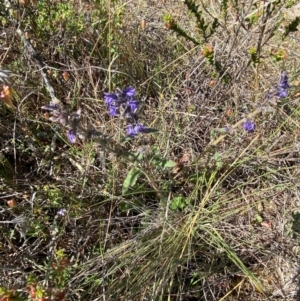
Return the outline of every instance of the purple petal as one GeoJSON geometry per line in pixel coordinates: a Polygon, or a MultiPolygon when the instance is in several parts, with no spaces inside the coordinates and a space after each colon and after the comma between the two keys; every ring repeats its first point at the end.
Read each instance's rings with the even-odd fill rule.
{"type": "Polygon", "coordinates": [[[113,105],[112,105],[110,106],[109,107],[109,114],[114,117],[115,115],[116,117],[119,113],[119,111],[118,107],[117,107],[113,105]]]}
{"type": "Polygon", "coordinates": [[[124,93],[127,97],[131,97],[135,96],[135,89],[133,87],[129,86],[129,87],[124,89],[123,91],[123,95],[124,93]]]}
{"type": "Polygon", "coordinates": [[[63,216],[61,217],[65,216],[65,215],[67,211],[65,208],[61,208],[63,209],[58,210],[57,215],[59,216],[63,216]]]}
{"type": "Polygon", "coordinates": [[[243,124],[243,128],[245,131],[252,132],[255,130],[255,123],[252,121],[248,120],[243,124]]]}
{"type": "Polygon", "coordinates": [[[282,71],[281,74],[279,82],[279,87],[283,89],[287,89],[291,87],[289,86],[288,81],[288,77],[284,71],[282,71]]]}
{"type": "Polygon", "coordinates": [[[285,89],[281,89],[277,92],[276,96],[278,96],[280,98],[284,98],[288,96],[288,91],[285,89]]]}
{"type": "Polygon", "coordinates": [[[131,112],[135,113],[137,110],[139,105],[139,101],[135,100],[131,100],[127,102],[127,104],[130,108],[131,112]]]}
{"type": "Polygon", "coordinates": [[[128,135],[132,137],[134,137],[136,134],[136,132],[133,126],[130,124],[129,126],[128,124],[127,131],[126,129],[127,135],[128,135]]]}
{"type": "Polygon", "coordinates": [[[116,94],[114,93],[104,93],[104,100],[107,106],[108,104],[108,106],[114,103],[118,98],[116,94]]]}
{"type": "Polygon", "coordinates": [[[73,129],[72,129],[68,131],[67,135],[68,139],[71,143],[75,143],[76,141],[76,131],[73,129]]]}
{"type": "Polygon", "coordinates": [[[137,123],[134,129],[136,133],[142,133],[146,128],[143,124],[139,123],[137,123]]]}

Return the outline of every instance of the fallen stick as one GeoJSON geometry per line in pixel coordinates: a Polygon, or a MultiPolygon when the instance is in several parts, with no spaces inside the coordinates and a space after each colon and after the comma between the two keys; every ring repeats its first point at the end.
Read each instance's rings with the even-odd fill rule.
{"type": "Polygon", "coordinates": [[[18,29],[17,32],[20,36],[25,46],[28,50],[32,58],[38,66],[48,92],[51,98],[51,104],[59,104],[60,100],[55,96],[55,93],[53,88],[50,82],[47,77],[46,73],[44,71],[45,64],[43,62],[40,56],[36,51],[30,41],[25,36],[24,32],[20,29],[18,29]]]}

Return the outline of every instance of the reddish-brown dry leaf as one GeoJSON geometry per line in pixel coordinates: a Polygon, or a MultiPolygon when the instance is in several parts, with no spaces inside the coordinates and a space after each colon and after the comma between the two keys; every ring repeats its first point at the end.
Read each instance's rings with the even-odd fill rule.
{"type": "Polygon", "coordinates": [[[186,164],[190,161],[190,155],[188,153],[184,153],[182,157],[177,161],[177,165],[173,168],[172,173],[175,174],[179,173],[180,171],[185,165],[186,164]]]}
{"type": "Polygon", "coordinates": [[[12,207],[16,207],[17,205],[17,203],[15,199],[11,199],[6,201],[8,206],[12,208],[12,207]]]}
{"type": "Polygon", "coordinates": [[[62,75],[64,80],[67,81],[68,81],[70,77],[69,73],[65,71],[65,73],[64,71],[62,75]]]}
{"type": "Polygon", "coordinates": [[[272,229],[272,225],[271,222],[267,221],[263,221],[262,223],[261,221],[261,225],[262,227],[266,227],[272,229]]]}
{"type": "Polygon", "coordinates": [[[35,300],[36,296],[36,286],[32,284],[27,287],[29,295],[32,300],[35,300]]]}
{"type": "Polygon", "coordinates": [[[14,104],[12,102],[12,88],[10,86],[4,85],[2,91],[0,93],[0,99],[4,100],[3,101],[7,106],[11,108],[15,108],[14,104]]]}
{"type": "Polygon", "coordinates": [[[190,155],[188,153],[184,153],[182,157],[179,159],[178,163],[181,164],[187,164],[190,160],[190,155]]]}

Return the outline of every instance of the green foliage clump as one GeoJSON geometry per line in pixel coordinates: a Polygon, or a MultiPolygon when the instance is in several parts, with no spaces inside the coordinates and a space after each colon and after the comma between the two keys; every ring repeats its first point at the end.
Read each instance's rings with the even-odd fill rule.
{"type": "Polygon", "coordinates": [[[72,2],[68,1],[57,2],[55,1],[42,0],[37,2],[36,11],[36,15],[30,15],[29,17],[28,24],[33,30],[37,36],[49,38],[58,34],[70,38],[75,35],[75,36],[79,36],[85,28],[84,13],[75,11],[75,6],[72,2]]]}

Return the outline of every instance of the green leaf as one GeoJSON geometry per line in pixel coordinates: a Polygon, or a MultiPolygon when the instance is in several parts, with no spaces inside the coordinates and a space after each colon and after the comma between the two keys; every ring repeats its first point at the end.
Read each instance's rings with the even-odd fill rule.
{"type": "Polygon", "coordinates": [[[255,217],[255,218],[257,222],[258,223],[262,223],[263,219],[261,215],[260,214],[256,214],[255,217]]]}
{"type": "Polygon", "coordinates": [[[135,162],[141,162],[143,158],[144,154],[144,152],[140,151],[136,151],[138,152],[134,153],[134,156],[135,162]]]}
{"type": "Polygon", "coordinates": [[[173,210],[177,210],[185,208],[187,205],[187,204],[184,198],[180,196],[173,198],[170,203],[170,209],[173,210]]]}
{"type": "Polygon", "coordinates": [[[156,166],[164,168],[172,168],[176,166],[178,164],[174,161],[169,159],[163,158],[156,156],[154,158],[153,156],[151,163],[156,166]]]}
{"type": "Polygon", "coordinates": [[[141,173],[139,169],[138,168],[134,166],[135,167],[132,167],[127,176],[125,180],[124,181],[122,189],[122,194],[126,194],[126,193],[130,187],[134,187],[141,173]]]}
{"type": "Polygon", "coordinates": [[[223,165],[221,156],[219,152],[215,152],[214,157],[215,160],[218,168],[220,169],[222,166],[223,165]]]}

